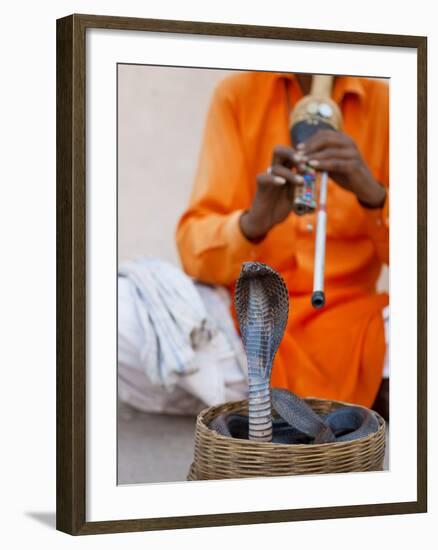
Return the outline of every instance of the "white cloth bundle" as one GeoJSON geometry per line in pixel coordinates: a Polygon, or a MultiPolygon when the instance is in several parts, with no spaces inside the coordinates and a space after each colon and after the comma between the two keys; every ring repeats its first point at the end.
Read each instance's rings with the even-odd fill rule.
{"type": "Polygon", "coordinates": [[[158,259],[146,257],[127,262],[120,267],[118,283],[118,346],[119,394],[122,399],[146,411],[192,413],[197,411],[204,405],[218,404],[227,400],[240,399],[246,397],[246,361],[242,344],[234,326],[229,309],[229,297],[227,292],[219,287],[196,284],[180,270],[168,263],[158,259]]]}

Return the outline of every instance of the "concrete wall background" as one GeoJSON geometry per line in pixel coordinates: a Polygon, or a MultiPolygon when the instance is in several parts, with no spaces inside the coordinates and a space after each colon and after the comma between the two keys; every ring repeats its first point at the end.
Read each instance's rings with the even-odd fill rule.
{"type": "MultiPolygon", "coordinates": [[[[174,235],[176,223],[186,206],[189,198],[195,172],[205,119],[212,92],[217,83],[231,72],[222,70],[174,68],[131,65],[118,65],[118,152],[119,156],[118,229],[119,262],[141,255],[154,255],[179,265],[174,235]]],[[[388,273],[384,268],[378,287],[382,289],[388,288],[388,273]]]]}
{"type": "Polygon", "coordinates": [[[216,84],[227,75],[229,71],[123,65],[119,65],[118,80],[119,84],[118,147],[119,154],[118,227],[119,261],[142,255],[155,255],[175,263],[179,263],[174,236],[177,221],[187,205],[194,178],[204,123],[212,92],[216,84]]]}

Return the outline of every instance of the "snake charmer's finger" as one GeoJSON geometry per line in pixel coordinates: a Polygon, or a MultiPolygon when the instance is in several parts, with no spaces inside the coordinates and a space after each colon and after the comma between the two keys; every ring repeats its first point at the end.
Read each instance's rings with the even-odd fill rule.
{"type": "Polygon", "coordinates": [[[281,165],[276,164],[271,166],[270,174],[276,176],[284,178],[284,180],[292,185],[297,185],[299,186],[304,184],[304,179],[302,175],[293,172],[289,169],[281,165]]]}
{"type": "Polygon", "coordinates": [[[275,175],[269,172],[270,173],[261,173],[256,176],[256,181],[259,189],[262,191],[268,190],[276,187],[280,187],[286,184],[287,180],[281,176],[275,175]]]}
{"type": "Polygon", "coordinates": [[[319,171],[324,171],[330,173],[332,172],[342,174],[349,174],[353,170],[354,170],[358,163],[357,159],[353,159],[331,158],[332,159],[318,160],[313,160],[309,161],[309,165],[319,171]]]}
{"type": "Polygon", "coordinates": [[[298,165],[303,162],[303,154],[295,150],[291,147],[282,145],[276,145],[273,150],[272,160],[271,165],[281,165],[286,167],[291,168],[298,165]]]}
{"type": "Polygon", "coordinates": [[[326,160],[336,158],[344,160],[348,160],[357,158],[357,153],[354,149],[346,147],[336,148],[331,147],[329,148],[323,149],[309,155],[308,159],[308,163],[312,166],[312,161],[319,160],[326,160]]]}
{"type": "Polygon", "coordinates": [[[319,130],[305,142],[300,147],[300,149],[305,156],[309,156],[322,149],[331,148],[356,147],[352,139],[342,132],[330,130],[319,130]]]}

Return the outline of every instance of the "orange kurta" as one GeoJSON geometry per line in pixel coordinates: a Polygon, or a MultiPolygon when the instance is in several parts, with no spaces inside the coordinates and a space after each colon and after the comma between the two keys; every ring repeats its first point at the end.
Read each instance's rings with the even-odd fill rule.
{"type": "MultiPolygon", "coordinates": [[[[238,221],[242,212],[250,207],[256,188],[256,175],[270,166],[273,147],[279,144],[290,145],[288,122],[288,102],[291,107],[303,96],[295,75],[268,73],[239,73],[224,80],[216,89],[207,118],[197,174],[189,206],[178,223],[177,242],[183,266],[188,274],[207,283],[226,285],[232,290],[244,261],[262,261],[281,273],[289,289],[290,306],[288,327],[276,357],[272,373],[272,386],[288,388],[300,395],[344,400],[371,406],[381,382],[385,345],[381,310],[388,302],[388,295],[376,293],[375,286],[383,263],[387,263],[389,246],[388,199],[382,209],[365,209],[352,193],[329,181],[327,204],[327,236],[325,278],[326,306],[321,310],[314,310],[309,302],[312,290],[315,229],[315,214],[300,217],[292,214],[282,223],[273,228],[260,244],[250,243],[241,232],[238,221]]],[[[387,187],[389,178],[389,125],[388,90],[386,84],[378,81],[352,77],[340,77],[335,80],[333,99],[340,105],[343,115],[343,131],[354,139],[365,161],[378,181],[387,187]]]]}

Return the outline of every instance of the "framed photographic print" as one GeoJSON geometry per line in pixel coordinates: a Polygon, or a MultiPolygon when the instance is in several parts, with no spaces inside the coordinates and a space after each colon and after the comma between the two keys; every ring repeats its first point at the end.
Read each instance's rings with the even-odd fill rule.
{"type": "Polygon", "coordinates": [[[426,512],[427,507],[426,368],[427,86],[425,37],[83,15],[73,15],[57,20],[57,529],[74,535],[426,512]]]}

